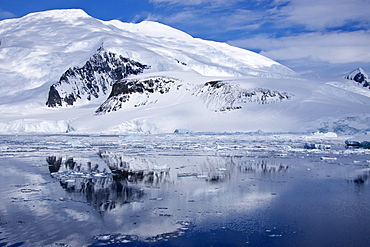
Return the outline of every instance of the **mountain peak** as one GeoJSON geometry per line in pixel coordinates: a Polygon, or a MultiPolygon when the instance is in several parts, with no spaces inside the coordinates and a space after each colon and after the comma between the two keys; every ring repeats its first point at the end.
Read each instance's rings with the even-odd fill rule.
{"type": "Polygon", "coordinates": [[[161,23],[153,21],[143,21],[139,23],[128,23],[122,22],[118,20],[113,20],[105,22],[109,24],[110,24],[120,29],[131,32],[136,33],[141,33],[147,35],[145,36],[158,37],[167,37],[179,39],[186,39],[193,38],[192,36],[182,31],[161,23]]]}
{"type": "Polygon", "coordinates": [[[370,85],[370,79],[369,77],[362,68],[357,68],[357,69],[353,71],[344,77],[346,79],[355,81],[362,85],[364,87],[369,87],[370,85]]]}
{"type": "Polygon", "coordinates": [[[352,80],[354,79],[350,79],[352,76],[357,74],[360,73],[364,75],[368,78],[367,74],[366,73],[363,69],[359,67],[360,68],[358,68],[354,70],[344,77],[345,79],[349,79],[352,80]]]}
{"type": "Polygon", "coordinates": [[[34,17],[43,18],[49,18],[64,19],[68,18],[69,19],[83,18],[90,17],[84,10],[80,9],[56,9],[52,10],[48,10],[40,12],[31,13],[21,18],[36,18],[34,17]]]}

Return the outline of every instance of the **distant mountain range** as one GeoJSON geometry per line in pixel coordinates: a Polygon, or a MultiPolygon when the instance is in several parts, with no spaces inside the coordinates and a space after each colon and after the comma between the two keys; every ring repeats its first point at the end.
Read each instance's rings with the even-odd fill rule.
{"type": "Polygon", "coordinates": [[[2,20],[0,26],[0,133],[90,133],[113,134],[142,133],[172,133],[177,129],[184,129],[186,133],[197,132],[247,132],[260,130],[270,132],[296,132],[333,131],[339,133],[354,133],[370,131],[369,91],[370,79],[362,69],[358,69],[347,75],[345,79],[335,78],[329,81],[304,79],[292,70],[264,56],[226,44],[194,38],[183,32],[159,23],[146,21],[136,24],[117,21],[102,21],[89,16],[81,10],[54,10],[30,14],[18,19],[2,20]]]}

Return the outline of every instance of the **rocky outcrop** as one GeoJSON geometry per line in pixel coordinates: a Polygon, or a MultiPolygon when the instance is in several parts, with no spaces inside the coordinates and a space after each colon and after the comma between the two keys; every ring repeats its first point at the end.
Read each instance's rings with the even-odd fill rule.
{"type": "Polygon", "coordinates": [[[368,75],[366,74],[362,68],[359,68],[355,70],[351,72],[351,73],[344,77],[345,79],[352,80],[359,83],[360,84],[364,87],[366,87],[370,89],[370,79],[368,75]]]}
{"type": "Polygon", "coordinates": [[[100,48],[97,53],[92,56],[82,67],[77,67],[69,68],[61,77],[59,81],[50,87],[48,99],[46,105],[50,107],[56,107],[72,105],[78,100],[83,99],[91,100],[92,97],[96,98],[109,93],[111,88],[114,83],[130,75],[137,75],[150,67],[148,66],[105,50],[100,48]]]}
{"type": "Polygon", "coordinates": [[[165,94],[170,92],[171,88],[174,88],[174,85],[178,90],[181,86],[178,79],[163,77],[151,77],[144,79],[139,80],[139,79],[122,80],[116,83],[112,86],[112,90],[108,98],[95,112],[97,115],[107,113],[121,109],[125,103],[130,102],[135,107],[151,103],[150,98],[151,94],[156,93],[161,94],[165,94]]]}
{"type": "Polygon", "coordinates": [[[204,84],[205,85],[195,92],[194,95],[201,98],[210,110],[219,111],[233,110],[242,108],[241,104],[246,103],[250,103],[267,104],[281,101],[290,99],[293,95],[285,92],[281,92],[275,91],[268,89],[262,88],[244,89],[237,85],[232,85],[226,82],[220,81],[211,81],[204,84]]]}
{"type": "MultiPolygon", "coordinates": [[[[237,85],[232,85],[222,81],[210,81],[199,87],[189,85],[188,83],[183,93],[188,93],[190,97],[199,97],[210,110],[215,111],[222,111],[240,109],[244,103],[250,103],[267,104],[290,99],[294,95],[284,92],[280,92],[262,88],[244,89],[237,85]]],[[[107,100],[96,110],[95,114],[98,115],[120,110],[123,106],[132,107],[137,107],[157,102],[158,97],[152,98],[153,93],[162,94],[166,94],[173,90],[178,90],[183,86],[179,79],[163,77],[153,77],[144,79],[133,79],[127,80],[125,79],[115,83],[112,87],[112,91],[107,100]]]]}

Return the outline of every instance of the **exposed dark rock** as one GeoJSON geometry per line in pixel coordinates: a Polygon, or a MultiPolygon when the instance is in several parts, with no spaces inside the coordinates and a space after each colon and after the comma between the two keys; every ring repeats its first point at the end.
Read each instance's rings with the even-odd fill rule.
{"type": "MultiPolygon", "coordinates": [[[[210,110],[219,111],[233,110],[243,108],[240,104],[253,102],[261,104],[267,104],[290,99],[294,95],[284,92],[280,92],[262,88],[256,88],[247,90],[239,87],[238,85],[232,85],[226,82],[220,81],[211,81],[206,83],[201,87],[187,87],[185,91],[189,91],[191,95],[201,98],[210,110]]],[[[131,102],[131,106],[137,107],[151,103],[150,99],[150,95],[154,93],[164,94],[169,93],[171,89],[178,90],[182,85],[177,79],[162,77],[151,77],[153,78],[140,79],[129,79],[131,80],[124,79],[116,83],[112,86],[112,90],[108,98],[95,112],[97,115],[107,113],[121,109],[126,102],[131,102]]]]}
{"type": "Polygon", "coordinates": [[[225,85],[225,84],[220,81],[209,81],[211,82],[207,82],[206,81],[205,86],[210,86],[214,88],[219,88],[225,85]]]}
{"type": "MultiPolygon", "coordinates": [[[[145,105],[149,103],[150,94],[157,93],[163,94],[168,93],[178,80],[172,78],[160,77],[153,77],[140,80],[138,79],[132,79],[128,80],[124,79],[113,84],[111,93],[106,101],[96,110],[95,114],[102,114],[118,110],[122,108],[125,103],[131,100],[131,96],[139,94],[143,96],[140,100],[136,101],[134,106],[137,107],[143,105],[145,105]]],[[[182,85],[176,84],[178,89],[182,85]]]]}
{"type": "Polygon", "coordinates": [[[50,88],[48,98],[48,100],[46,104],[50,107],[62,106],[62,100],[57,89],[56,89],[54,85],[53,84],[50,88]]]}
{"type": "Polygon", "coordinates": [[[202,87],[193,94],[194,95],[203,99],[208,108],[215,111],[220,111],[233,110],[243,108],[240,104],[253,102],[261,104],[266,104],[290,99],[293,95],[285,92],[273,91],[273,90],[261,88],[245,89],[242,88],[237,85],[233,85],[226,82],[220,81],[211,81],[205,83],[203,87],[202,87]]]}
{"type": "Polygon", "coordinates": [[[355,70],[351,72],[351,73],[344,77],[345,79],[352,80],[359,83],[360,84],[364,87],[366,87],[370,89],[370,79],[367,74],[366,74],[362,68],[359,68],[355,70]]]}
{"type": "Polygon", "coordinates": [[[140,63],[104,50],[105,49],[100,48],[97,53],[92,56],[82,67],[69,68],[61,77],[59,81],[51,86],[50,89],[48,98],[46,105],[50,107],[54,107],[72,105],[79,99],[84,99],[91,100],[92,97],[97,98],[108,93],[115,82],[123,79],[130,75],[136,75],[143,72],[145,69],[149,69],[149,66],[140,63]]]}

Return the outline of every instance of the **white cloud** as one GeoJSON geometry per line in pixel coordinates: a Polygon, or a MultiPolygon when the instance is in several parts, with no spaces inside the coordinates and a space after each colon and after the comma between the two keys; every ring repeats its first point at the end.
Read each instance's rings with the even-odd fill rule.
{"type": "Polygon", "coordinates": [[[281,8],[280,12],[281,20],[292,25],[301,25],[311,30],[322,30],[327,28],[340,27],[343,25],[355,22],[358,22],[358,25],[364,25],[368,26],[370,23],[370,16],[369,12],[370,8],[370,1],[366,0],[309,0],[311,1],[303,0],[290,0],[287,6],[281,8]]]}
{"type": "Polygon", "coordinates": [[[164,4],[181,5],[187,6],[192,5],[199,5],[204,4],[214,6],[223,6],[232,4],[243,1],[241,0],[149,0],[149,2],[160,4],[164,4]]]}
{"type": "Polygon", "coordinates": [[[189,7],[198,8],[198,5],[204,5],[208,7],[213,7],[229,13],[240,10],[252,10],[260,14],[260,20],[263,21],[265,17],[274,14],[275,20],[282,24],[291,26],[294,25],[302,25],[312,30],[342,26],[343,25],[354,21],[366,25],[370,25],[370,16],[369,14],[370,4],[369,0],[286,0],[249,0],[251,1],[236,0],[152,0],[147,1],[163,6],[170,5],[176,5],[178,12],[184,11],[184,7],[189,7]]]}
{"type": "Polygon", "coordinates": [[[166,16],[162,18],[165,22],[172,23],[177,23],[190,22],[190,21],[193,23],[197,21],[197,20],[204,21],[205,18],[200,19],[199,17],[198,19],[198,13],[197,15],[196,11],[189,10],[185,10],[185,11],[180,12],[172,14],[173,15],[166,16]]]}
{"type": "Polygon", "coordinates": [[[4,19],[16,17],[16,15],[8,11],[3,11],[5,10],[0,9],[0,19],[4,19]]]}
{"type": "Polygon", "coordinates": [[[158,20],[205,39],[229,40],[235,39],[227,43],[248,49],[257,50],[262,50],[262,54],[279,61],[303,61],[316,62],[317,64],[330,63],[337,66],[341,66],[347,63],[370,63],[370,12],[370,0],[252,0],[248,1],[234,0],[148,0],[160,7],[169,5],[167,15],[163,14],[156,16],[158,20]]]}
{"type": "Polygon", "coordinates": [[[212,11],[201,9],[188,9],[186,10],[162,17],[161,20],[166,23],[177,24],[186,23],[190,23],[196,27],[200,28],[200,31],[207,31],[203,28],[207,28],[215,33],[220,33],[233,30],[251,29],[255,29],[259,27],[259,24],[253,24],[258,22],[260,17],[257,13],[253,12],[254,11],[238,9],[231,12],[217,13],[213,13],[212,11]]]}
{"type": "Polygon", "coordinates": [[[158,3],[176,4],[183,5],[196,5],[200,4],[204,2],[210,2],[206,0],[189,0],[185,1],[181,0],[149,0],[149,2],[158,3]]]}
{"type": "MultiPolygon", "coordinates": [[[[162,17],[158,16],[159,20],[169,24],[177,24],[181,22],[183,26],[197,25],[193,28],[215,27],[212,32],[221,34],[223,32],[231,30],[254,30],[265,25],[270,26],[270,32],[277,32],[294,28],[298,31],[323,31],[333,28],[340,29],[345,25],[353,30],[370,28],[370,13],[369,15],[370,4],[370,0],[314,0],[310,1],[304,0],[252,0],[247,2],[240,0],[150,0],[150,2],[160,4],[157,6],[171,6],[167,14],[163,14],[162,17]]],[[[262,27],[259,31],[263,32],[265,31],[262,27]]],[[[206,31],[210,34],[210,29],[206,31]]]]}
{"type": "Polygon", "coordinates": [[[308,58],[317,61],[322,61],[334,64],[349,63],[359,62],[357,63],[370,63],[370,31],[356,31],[354,32],[312,33],[301,34],[289,37],[271,38],[263,35],[248,39],[229,41],[230,44],[249,49],[262,49],[261,55],[262,54],[276,60],[290,60],[308,58]]]}
{"type": "Polygon", "coordinates": [[[158,21],[162,19],[162,16],[153,13],[147,12],[141,12],[133,17],[130,21],[130,22],[135,23],[140,22],[145,20],[146,21],[158,21]]]}

